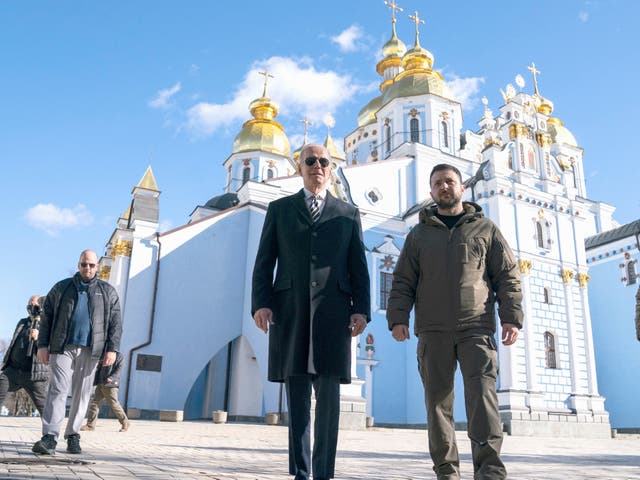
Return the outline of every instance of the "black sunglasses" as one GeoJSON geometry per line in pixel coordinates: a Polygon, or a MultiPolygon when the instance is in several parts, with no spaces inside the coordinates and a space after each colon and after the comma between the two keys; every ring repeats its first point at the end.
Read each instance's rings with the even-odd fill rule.
{"type": "Polygon", "coordinates": [[[322,168],[326,168],[329,164],[329,160],[323,157],[320,157],[310,156],[305,159],[306,166],[313,166],[316,162],[318,160],[322,168]]]}
{"type": "Polygon", "coordinates": [[[88,265],[91,268],[95,268],[96,266],[96,264],[95,263],[91,263],[81,262],[80,265],[82,268],[86,268],[88,265]]]}

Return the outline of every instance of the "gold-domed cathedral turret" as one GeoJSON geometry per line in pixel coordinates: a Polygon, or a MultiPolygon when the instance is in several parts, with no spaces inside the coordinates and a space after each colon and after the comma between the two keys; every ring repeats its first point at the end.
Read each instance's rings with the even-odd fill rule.
{"type": "MultiPolygon", "coordinates": [[[[531,72],[533,81],[533,95],[522,92],[517,93],[509,83],[505,92],[501,92],[506,103],[500,108],[501,114],[498,119],[502,142],[504,146],[493,161],[496,172],[503,175],[512,170],[515,181],[533,186],[554,194],[573,196],[578,195],[586,197],[582,160],[583,150],[577,144],[576,140],[560,119],[553,116],[554,108],[553,102],[541,95],[538,84],[538,76],[540,72],[533,62],[526,68],[531,72]]],[[[523,77],[519,74],[515,81],[521,89],[525,84],[523,77]]]]}
{"type": "Polygon", "coordinates": [[[227,173],[227,192],[234,192],[238,190],[248,181],[255,181],[259,182],[283,176],[290,175],[292,167],[289,158],[291,153],[289,141],[281,124],[274,119],[278,113],[278,105],[267,96],[267,86],[269,78],[274,78],[266,69],[258,74],[265,76],[262,96],[252,101],[248,109],[254,118],[245,122],[234,140],[232,153],[224,163],[227,173]]]}
{"type": "Polygon", "coordinates": [[[377,161],[389,158],[394,150],[404,143],[418,143],[435,148],[455,156],[460,149],[460,133],[462,126],[462,108],[445,82],[441,73],[433,69],[434,55],[421,45],[419,27],[424,21],[416,12],[408,17],[415,23],[415,37],[414,46],[408,50],[403,42],[397,38],[395,12],[401,10],[394,1],[384,3],[392,9],[392,37],[382,48],[383,59],[377,64],[377,72],[384,77],[380,87],[381,95],[370,101],[358,114],[358,129],[346,136],[344,148],[348,164],[377,161]]]}

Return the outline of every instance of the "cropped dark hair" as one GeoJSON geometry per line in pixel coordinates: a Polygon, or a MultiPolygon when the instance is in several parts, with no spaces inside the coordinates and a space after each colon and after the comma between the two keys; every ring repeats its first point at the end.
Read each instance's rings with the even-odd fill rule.
{"type": "Polygon", "coordinates": [[[461,172],[455,166],[448,164],[442,163],[434,166],[430,174],[430,185],[433,176],[436,172],[441,171],[450,170],[456,173],[459,178],[461,185],[462,183],[462,179],[461,172]]]}

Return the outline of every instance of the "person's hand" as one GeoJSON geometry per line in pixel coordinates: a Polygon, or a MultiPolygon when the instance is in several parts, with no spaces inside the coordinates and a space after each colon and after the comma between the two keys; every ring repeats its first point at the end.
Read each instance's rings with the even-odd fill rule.
{"type": "Polygon", "coordinates": [[[116,359],[116,352],[106,352],[102,364],[104,366],[109,366],[114,364],[116,359]]]}
{"type": "Polygon", "coordinates": [[[502,333],[501,337],[503,345],[507,346],[511,345],[515,343],[517,339],[519,331],[518,327],[514,324],[506,323],[502,325],[502,333]]]}
{"type": "Polygon", "coordinates": [[[396,341],[401,342],[409,339],[410,337],[408,325],[402,324],[395,324],[392,329],[392,336],[396,341]]]}
{"type": "Polygon", "coordinates": [[[49,363],[49,352],[48,348],[44,347],[42,348],[38,348],[37,353],[37,359],[42,363],[46,365],[50,364],[49,363]]]}
{"type": "Polygon", "coordinates": [[[39,330],[37,329],[30,329],[29,336],[29,338],[35,341],[37,341],[39,333],[39,330]]]}
{"type": "Polygon", "coordinates": [[[269,325],[273,325],[273,313],[271,309],[267,308],[259,308],[254,314],[254,320],[257,327],[266,333],[268,332],[269,325]]]}
{"type": "Polygon", "coordinates": [[[354,337],[360,334],[366,329],[367,323],[365,315],[356,313],[351,315],[350,318],[349,328],[351,329],[351,336],[354,337]]]}

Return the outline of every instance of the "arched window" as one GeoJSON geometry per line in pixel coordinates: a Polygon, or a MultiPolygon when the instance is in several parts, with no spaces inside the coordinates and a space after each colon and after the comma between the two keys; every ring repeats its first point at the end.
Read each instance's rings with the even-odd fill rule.
{"type": "Polygon", "coordinates": [[[391,128],[389,124],[385,124],[385,153],[389,154],[391,150],[391,128]]]}
{"type": "Polygon", "coordinates": [[[551,292],[550,288],[546,287],[545,286],[543,290],[544,298],[544,303],[547,304],[551,304],[552,302],[551,292]]]}
{"type": "Polygon", "coordinates": [[[537,246],[540,248],[545,248],[544,245],[544,238],[543,229],[540,221],[536,222],[536,238],[537,246]]]}
{"type": "Polygon", "coordinates": [[[420,142],[419,141],[419,122],[417,118],[412,118],[410,121],[410,141],[416,143],[420,142]]]}
{"type": "Polygon", "coordinates": [[[532,147],[529,147],[527,152],[528,168],[531,170],[537,171],[538,170],[535,156],[535,153],[532,147]]]}
{"type": "Polygon", "coordinates": [[[250,180],[251,170],[252,169],[248,166],[247,166],[243,168],[242,175],[242,183],[243,185],[248,181],[250,180]]]}
{"type": "Polygon", "coordinates": [[[388,304],[390,291],[391,291],[392,281],[393,275],[389,272],[380,272],[380,309],[386,310],[388,304]]]}
{"type": "Polygon", "coordinates": [[[271,168],[270,167],[267,171],[267,179],[271,179],[274,178],[274,170],[271,168]]]}
{"type": "Polygon", "coordinates": [[[445,148],[449,148],[449,141],[448,126],[447,122],[443,120],[441,123],[441,146],[445,148]]]}
{"type": "Polygon", "coordinates": [[[573,180],[573,187],[576,188],[578,187],[577,180],[577,176],[576,165],[574,162],[571,167],[573,175],[572,174],[573,180]]]}
{"type": "Polygon", "coordinates": [[[525,166],[524,153],[524,147],[522,143],[519,144],[520,162],[521,166],[523,167],[525,166]]]}
{"type": "Polygon", "coordinates": [[[544,333],[545,356],[546,364],[546,368],[553,369],[557,369],[556,352],[556,346],[555,348],[556,341],[554,335],[548,331],[544,333]]]}
{"type": "Polygon", "coordinates": [[[551,250],[551,246],[552,242],[550,235],[551,235],[551,225],[547,220],[543,219],[536,220],[536,243],[537,247],[542,248],[547,250],[551,250]]]}

